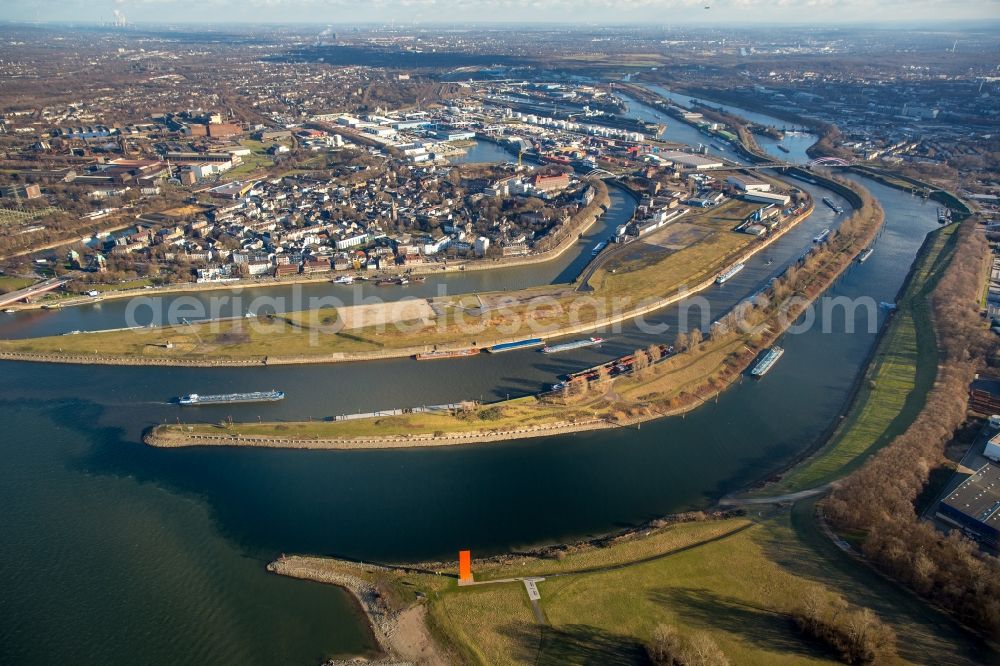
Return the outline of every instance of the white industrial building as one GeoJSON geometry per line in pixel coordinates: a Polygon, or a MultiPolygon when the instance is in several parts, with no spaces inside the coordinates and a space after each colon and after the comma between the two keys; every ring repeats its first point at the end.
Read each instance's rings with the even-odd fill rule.
{"type": "Polygon", "coordinates": [[[791,198],[787,195],[769,192],[759,192],[749,191],[742,195],[742,198],[747,201],[771,204],[777,204],[783,206],[790,204],[791,198]]]}
{"type": "Polygon", "coordinates": [[[667,151],[658,153],[661,158],[670,162],[683,168],[697,170],[704,170],[724,167],[724,163],[716,158],[698,155],[677,151],[667,151]]]}
{"type": "Polygon", "coordinates": [[[985,448],[983,455],[987,458],[996,462],[1000,462],[1000,434],[993,436],[988,442],[985,448]]]}
{"type": "Polygon", "coordinates": [[[726,182],[737,189],[744,192],[770,192],[771,186],[769,183],[745,176],[740,175],[728,176],[726,182]]]}

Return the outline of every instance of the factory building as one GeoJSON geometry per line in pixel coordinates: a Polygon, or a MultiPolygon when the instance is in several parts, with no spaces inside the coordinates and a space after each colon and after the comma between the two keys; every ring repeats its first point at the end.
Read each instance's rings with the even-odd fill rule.
{"type": "Polygon", "coordinates": [[[727,177],[726,182],[730,185],[743,192],[766,192],[770,191],[771,187],[769,183],[746,176],[741,175],[727,177]]]}
{"type": "Polygon", "coordinates": [[[996,414],[1000,413],[1000,380],[986,377],[977,377],[972,383],[970,387],[970,409],[981,414],[996,414]]]}
{"type": "Polygon", "coordinates": [[[722,168],[725,164],[716,158],[698,155],[677,151],[663,151],[658,154],[660,158],[684,169],[699,170],[704,170],[722,168]]]}
{"type": "Polygon", "coordinates": [[[475,138],[475,132],[473,131],[457,129],[443,129],[434,132],[435,137],[443,141],[454,141],[471,140],[475,138]]]}
{"type": "MultiPolygon", "coordinates": [[[[984,450],[983,455],[987,458],[995,462],[1000,462],[1000,432],[989,439],[984,450]]],[[[990,418],[990,427],[1000,427],[1000,415],[992,415],[990,418]]]]}
{"type": "Polygon", "coordinates": [[[940,502],[937,515],[946,522],[957,526],[994,546],[1000,543],[1000,465],[988,463],[978,470],[940,502]]]}
{"type": "Polygon", "coordinates": [[[783,207],[788,205],[792,199],[788,195],[766,192],[749,191],[742,195],[742,199],[748,201],[769,204],[776,204],[783,207]]]}

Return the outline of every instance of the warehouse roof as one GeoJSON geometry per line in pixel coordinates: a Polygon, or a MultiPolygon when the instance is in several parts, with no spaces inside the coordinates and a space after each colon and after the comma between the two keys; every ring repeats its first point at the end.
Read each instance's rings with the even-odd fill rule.
{"type": "Polygon", "coordinates": [[[708,168],[712,167],[716,168],[724,166],[724,162],[717,158],[704,156],[677,151],[663,151],[658,154],[660,158],[688,167],[695,168],[708,168]]]}
{"type": "Polygon", "coordinates": [[[943,503],[971,517],[980,522],[996,529],[1000,528],[1000,466],[993,464],[986,464],[967,479],[945,499],[943,503]]]}

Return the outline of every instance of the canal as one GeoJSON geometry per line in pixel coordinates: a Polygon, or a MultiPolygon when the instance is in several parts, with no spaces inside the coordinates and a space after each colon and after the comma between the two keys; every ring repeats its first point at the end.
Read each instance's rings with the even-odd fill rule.
{"type": "MultiPolygon", "coordinates": [[[[341,590],[267,575],[263,565],[281,552],[332,554],[374,560],[448,558],[465,546],[481,555],[599,534],[672,512],[700,508],[775,471],[812,444],[843,411],[850,388],[875,338],[872,332],[848,333],[843,310],[834,310],[805,332],[784,337],[785,357],[761,382],[744,382],[686,417],[647,423],[640,431],[622,430],[499,444],[427,450],[341,452],[215,449],[156,450],[140,444],[141,431],[152,424],[183,419],[200,421],[322,418],[339,413],[532,392],[564,373],[652,342],[632,324],[610,333],[605,347],[549,357],[530,351],[426,363],[402,360],[362,364],[242,369],[130,368],[8,363],[0,364],[5,464],[0,466],[2,611],[0,656],[9,664],[89,659],[103,663],[315,663],[328,655],[361,653],[373,645],[353,603],[341,590]],[[166,402],[174,395],[271,388],[287,391],[284,403],[186,411],[166,402]]],[[[905,193],[863,180],[885,208],[888,220],[869,261],[849,267],[829,295],[892,301],[926,233],[937,227],[934,207],[905,193]]],[[[837,223],[833,213],[820,205],[814,215],[725,285],[704,293],[713,312],[723,312],[807,250],[817,230],[837,223]]],[[[515,288],[560,280],[616,222],[610,218],[590,231],[575,251],[548,265],[441,278],[452,292],[515,288]]],[[[94,307],[19,315],[0,324],[2,337],[120,325],[123,305],[110,300],[94,307]]],[[[677,311],[667,310],[648,320],[670,327],[656,339],[672,335],[681,324],[677,311]]],[[[618,194],[612,215],[630,215],[625,196],[618,194]]],[[[431,279],[407,296],[437,289],[431,279]]],[[[330,290],[334,285],[310,285],[307,289],[330,290]]]]}

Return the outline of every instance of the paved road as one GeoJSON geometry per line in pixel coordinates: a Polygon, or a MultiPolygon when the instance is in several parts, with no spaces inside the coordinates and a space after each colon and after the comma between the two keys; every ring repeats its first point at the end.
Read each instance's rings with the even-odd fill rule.
{"type": "Polygon", "coordinates": [[[605,264],[612,258],[622,254],[631,249],[634,242],[624,243],[615,243],[609,240],[610,246],[605,248],[602,252],[592,259],[581,273],[576,280],[577,285],[576,290],[582,292],[593,291],[593,289],[588,283],[596,270],[605,264]]]}
{"type": "Polygon", "coordinates": [[[530,601],[537,601],[541,599],[540,593],[537,587],[537,583],[546,580],[543,578],[524,578],[523,582],[527,591],[528,596],[530,601]]]}
{"type": "Polygon", "coordinates": [[[666,558],[728,538],[754,526],[757,523],[751,522],[744,525],[714,537],[661,553],[630,561],[611,565],[605,565],[562,572],[551,573],[540,576],[516,577],[478,581],[459,582],[460,587],[520,582],[524,585],[536,619],[538,623],[544,625],[548,624],[539,603],[541,596],[537,584],[548,578],[570,576],[614,571],[666,558]]]}
{"type": "Polygon", "coordinates": [[[824,494],[830,490],[833,484],[829,483],[822,486],[797,492],[774,496],[766,497],[730,497],[719,499],[719,506],[735,506],[764,505],[786,503],[792,503],[805,499],[819,495],[824,494]]]}
{"type": "Polygon", "coordinates": [[[544,578],[524,578],[523,582],[537,622],[543,625],[547,625],[548,623],[542,611],[539,603],[541,596],[536,583],[544,581],[544,578]]]}

